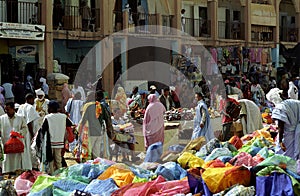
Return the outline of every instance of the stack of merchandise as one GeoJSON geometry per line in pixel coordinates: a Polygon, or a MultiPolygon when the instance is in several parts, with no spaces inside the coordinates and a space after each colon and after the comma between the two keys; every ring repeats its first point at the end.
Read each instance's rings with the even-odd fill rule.
{"type": "Polygon", "coordinates": [[[122,163],[117,163],[99,158],[83,163],[74,165],[57,171],[55,176],[40,174],[35,178],[16,180],[15,187],[18,193],[29,193],[29,195],[63,195],[93,195],[97,194],[102,195],[184,195],[191,194],[224,196],[235,195],[258,195],[262,196],[267,195],[300,195],[300,177],[297,172],[297,162],[289,157],[275,154],[275,143],[268,130],[265,128],[239,138],[236,135],[226,142],[221,142],[217,139],[213,139],[205,144],[205,139],[201,137],[190,142],[184,149],[180,148],[175,160],[163,163],[144,163],[139,166],[129,166],[122,163]],[[25,183],[26,180],[31,182],[25,183]]]}

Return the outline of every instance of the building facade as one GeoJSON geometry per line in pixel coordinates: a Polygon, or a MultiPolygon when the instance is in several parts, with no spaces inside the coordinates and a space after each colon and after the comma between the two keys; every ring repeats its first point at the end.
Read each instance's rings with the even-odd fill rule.
{"type": "MultiPolygon", "coordinates": [[[[72,83],[80,67],[87,70],[82,77],[92,81],[99,74],[103,75],[104,88],[111,91],[120,74],[146,58],[142,51],[137,51],[140,60],[129,53],[123,53],[110,60],[116,54],[123,50],[127,51],[131,35],[146,37],[150,34],[153,39],[159,39],[166,36],[174,42],[170,48],[182,50],[181,43],[176,43],[178,36],[185,37],[164,27],[170,27],[184,31],[198,40],[211,52],[219,48],[226,50],[232,48],[238,48],[242,54],[244,49],[256,51],[264,50],[270,57],[273,49],[276,53],[279,49],[279,44],[283,44],[287,48],[292,48],[297,44],[300,36],[300,0],[182,0],[104,0],[100,1],[94,0],[54,0],[50,1],[34,0],[0,0],[0,23],[5,25],[0,26],[0,47],[1,83],[17,74],[21,77],[32,75],[36,78],[53,72],[53,63],[55,59],[61,66],[61,71],[71,77],[72,83]],[[144,9],[143,23],[140,23],[141,17],[138,13],[139,1],[144,9]],[[113,39],[103,45],[97,45],[98,42],[111,35],[113,39]],[[134,31],[126,30],[121,33],[115,34],[113,33],[132,27],[138,27],[142,27],[134,31]],[[131,12],[126,11],[126,4],[130,4],[131,12]],[[184,9],[184,24],[182,24],[182,9],[184,9]],[[103,65],[109,65],[103,71],[103,65]],[[161,26],[150,28],[151,25],[161,26]],[[89,58],[85,58],[88,54],[89,58]]],[[[270,63],[276,61],[274,59],[262,63],[270,63]]],[[[154,55],[147,60],[156,59],[154,55]]],[[[192,41],[189,45],[193,47],[192,41]]],[[[173,54],[169,54],[171,59],[173,54]]],[[[222,59],[214,59],[218,61],[222,59]]]]}

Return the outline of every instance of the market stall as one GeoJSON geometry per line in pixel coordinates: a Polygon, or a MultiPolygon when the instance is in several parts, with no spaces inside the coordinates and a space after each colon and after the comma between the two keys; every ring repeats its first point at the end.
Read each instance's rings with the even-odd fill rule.
{"type": "MultiPolygon", "coordinates": [[[[178,194],[183,195],[189,194],[222,195],[247,195],[251,196],[258,195],[299,195],[300,191],[299,174],[297,170],[297,162],[291,158],[286,156],[275,154],[275,144],[270,132],[271,127],[267,127],[250,134],[246,135],[241,138],[235,136],[225,143],[215,139],[213,139],[204,145],[202,138],[197,138],[193,143],[202,145],[190,145],[181,152],[177,152],[178,157],[174,162],[154,163],[143,163],[139,165],[128,165],[99,158],[58,170],[55,176],[51,176],[37,172],[29,171],[25,172],[15,180],[14,186],[18,194],[41,195],[81,195],[85,194],[114,195],[174,195],[178,194]]],[[[7,184],[3,189],[13,188],[10,181],[2,181],[7,184]]]]}

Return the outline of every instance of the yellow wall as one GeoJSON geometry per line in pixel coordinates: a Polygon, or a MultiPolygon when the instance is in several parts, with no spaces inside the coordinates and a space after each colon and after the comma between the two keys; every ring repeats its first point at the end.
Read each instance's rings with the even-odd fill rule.
{"type": "Polygon", "coordinates": [[[0,39],[0,54],[8,54],[8,50],[7,41],[4,39],[0,39]]]}

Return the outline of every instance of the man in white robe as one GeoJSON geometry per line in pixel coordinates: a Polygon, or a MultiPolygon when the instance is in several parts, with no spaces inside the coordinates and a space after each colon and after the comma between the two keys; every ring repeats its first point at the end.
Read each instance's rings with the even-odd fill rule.
{"type": "Polygon", "coordinates": [[[25,138],[26,142],[27,145],[29,145],[28,147],[31,149],[31,153],[28,155],[27,153],[26,156],[30,156],[32,161],[32,164],[34,168],[38,168],[38,160],[35,154],[35,152],[32,152],[32,149],[30,148],[32,139],[34,138],[34,136],[40,127],[39,126],[38,120],[40,116],[39,115],[33,106],[34,102],[34,98],[33,94],[27,94],[25,98],[26,98],[26,103],[21,105],[20,106],[17,113],[18,114],[25,117],[28,129],[29,132],[28,137],[25,138]]]}
{"type": "MultiPolygon", "coordinates": [[[[13,102],[9,102],[5,104],[5,109],[7,113],[1,116],[0,117],[0,122],[1,126],[0,131],[3,144],[3,145],[9,140],[10,136],[10,132],[13,130],[20,133],[24,138],[28,138],[29,134],[25,118],[15,113],[14,103],[13,102]]],[[[30,154],[30,148],[27,147],[30,146],[26,143],[26,139],[22,139],[18,138],[24,143],[24,153],[4,154],[4,160],[2,163],[2,167],[3,173],[15,172],[15,171],[20,169],[23,170],[31,170],[32,166],[31,159],[28,159],[28,155],[30,154]]]]}

